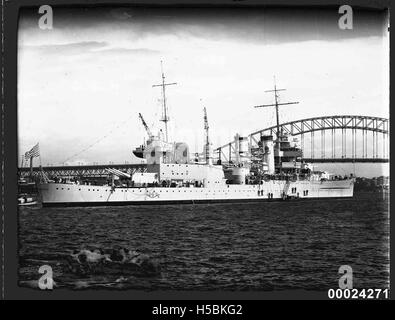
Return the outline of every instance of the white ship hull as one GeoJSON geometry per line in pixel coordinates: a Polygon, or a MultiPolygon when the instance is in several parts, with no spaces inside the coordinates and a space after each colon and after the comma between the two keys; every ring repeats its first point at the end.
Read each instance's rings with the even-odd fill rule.
{"type": "Polygon", "coordinates": [[[109,186],[100,186],[54,183],[45,183],[39,185],[43,206],[77,206],[122,205],[161,204],[186,203],[264,201],[269,201],[293,198],[298,199],[331,198],[353,197],[354,179],[347,179],[345,180],[321,181],[301,181],[289,182],[277,180],[270,181],[255,185],[228,185],[208,188],[202,187],[154,187],[140,188],[136,187],[132,188],[112,188],[109,186]]]}

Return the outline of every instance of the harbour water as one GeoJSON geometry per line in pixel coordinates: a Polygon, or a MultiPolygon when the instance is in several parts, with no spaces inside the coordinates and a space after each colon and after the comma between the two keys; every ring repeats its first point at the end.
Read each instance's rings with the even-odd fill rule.
{"type": "Polygon", "coordinates": [[[20,207],[19,212],[19,286],[35,287],[39,277],[38,268],[45,263],[53,268],[54,280],[57,286],[73,289],[98,288],[153,290],[203,290],[260,291],[300,289],[325,291],[337,287],[339,277],[338,270],[341,265],[349,265],[353,268],[354,288],[387,288],[389,283],[389,216],[388,209],[389,195],[381,193],[356,193],[352,199],[324,199],[305,201],[284,201],[264,203],[178,205],[75,208],[20,207]],[[122,274],[77,276],[63,270],[64,257],[77,248],[111,248],[116,246],[138,249],[149,255],[161,265],[161,274],[153,277],[139,277],[122,274]]]}

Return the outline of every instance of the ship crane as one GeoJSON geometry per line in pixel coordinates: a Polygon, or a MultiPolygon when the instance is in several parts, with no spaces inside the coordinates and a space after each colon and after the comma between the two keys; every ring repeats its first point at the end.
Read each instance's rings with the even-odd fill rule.
{"type": "Polygon", "coordinates": [[[154,136],[148,126],[143,117],[141,113],[139,113],[139,117],[149,137],[149,138],[153,138],[154,136]]]}

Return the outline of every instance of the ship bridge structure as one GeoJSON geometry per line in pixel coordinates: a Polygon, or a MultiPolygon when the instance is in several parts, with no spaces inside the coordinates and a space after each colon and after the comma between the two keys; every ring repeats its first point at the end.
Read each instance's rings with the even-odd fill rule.
{"type": "MultiPolygon", "coordinates": [[[[252,132],[248,136],[250,148],[256,147],[262,136],[270,136],[277,137],[279,130],[281,135],[288,135],[299,140],[299,145],[303,152],[303,158],[306,162],[317,163],[334,162],[367,163],[385,163],[389,161],[389,119],[379,117],[356,115],[336,115],[334,116],[324,116],[297,120],[280,124],[252,132]]],[[[221,160],[222,163],[227,163],[235,160],[235,140],[228,143],[215,149],[216,160],[221,160]]]]}

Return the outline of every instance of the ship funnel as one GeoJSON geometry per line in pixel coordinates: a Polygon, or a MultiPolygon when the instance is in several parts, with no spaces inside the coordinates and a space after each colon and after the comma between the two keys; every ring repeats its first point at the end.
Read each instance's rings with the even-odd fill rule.
{"type": "Polygon", "coordinates": [[[249,145],[248,138],[247,136],[243,136],[238,133],[237,133],[234,138],[235,152],[235,159],[237,164],[249,162],[250,159],[249,154],[249,145]]]}

